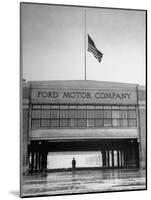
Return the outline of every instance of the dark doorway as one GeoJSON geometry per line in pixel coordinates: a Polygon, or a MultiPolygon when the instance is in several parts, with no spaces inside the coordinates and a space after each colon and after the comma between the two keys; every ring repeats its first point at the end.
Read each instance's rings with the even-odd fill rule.
{"type": "MultiPolygon", "coordinates": [[[[81,152],[81,156],[83,156],[85,151],[86,152],[99,152],[100,165],[93,164],[95,165],[89,166],[88,167],[111,168],[135,167],[139,167],[139,148],[138,143],[136,139],[105,139],[99,140],[101,139],[97,140],[83,140],[77,141],[79,140],[73,141],[32,141],[29,147],[29,159],[31,167],[32,170],[37,171],[42,171],[47,169],[48,156],[49,152],[55,152],[56,156],[59,152],[65,152],[67,155],[67,152],[71,152],[72,155],[76,154],[78,151],[80,156],[80,152],[81,152]]],[[[62,157],[60,159],[60,169],[62,168],[61,165],[65,157],[62,153],[62,157]]],[[[78,168],[87,168],[87,167],[87,165],[81,165],[81,166],[77,164],[78,168]]]]}

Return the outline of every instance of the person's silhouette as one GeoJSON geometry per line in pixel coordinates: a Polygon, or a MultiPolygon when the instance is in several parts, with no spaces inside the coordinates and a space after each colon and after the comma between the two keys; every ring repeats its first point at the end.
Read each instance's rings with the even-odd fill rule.
{"type": "Polygon", "coordinates": [[[73,156],[72,163],[72,169],[75,170],[76,168],[76,161],[74,157],[73,156]]]}

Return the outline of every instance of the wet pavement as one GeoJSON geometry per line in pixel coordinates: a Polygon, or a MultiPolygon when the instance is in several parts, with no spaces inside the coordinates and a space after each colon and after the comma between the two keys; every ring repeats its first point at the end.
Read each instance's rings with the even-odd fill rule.
{"type": "Polygon", "coordinates": [[[131,190],[137,190],[146,188],[146,177],[145,179],[146,174],[144,170],[132,169],[101,169],[97,170],[81,170],[74,172],[70,171],[58,172],[54,172],[43,174],[35,174],[23,177],[23,185],[22,196],[52,195],[67,194],[85,193],[94,192],[114,191],[131,190]]]}

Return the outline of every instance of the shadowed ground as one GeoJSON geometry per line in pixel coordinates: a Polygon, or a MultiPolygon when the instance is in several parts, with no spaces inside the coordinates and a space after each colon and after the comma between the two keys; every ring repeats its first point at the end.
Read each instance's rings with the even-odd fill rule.
{"type": "Polygon", "coordinates": [[[71,171],[58,172],[54,172],[42,174],[34,174],[31,176],[23,176],[23,185],[22,196],[29,196],[44,195],[67,194],[85,193],[92,192],[97,192],[127,190],[137,190],[146,188],[146,174],[144,170],[132,169],[100,169],[96,170],[81,170],[73,172],[71,171]]]}

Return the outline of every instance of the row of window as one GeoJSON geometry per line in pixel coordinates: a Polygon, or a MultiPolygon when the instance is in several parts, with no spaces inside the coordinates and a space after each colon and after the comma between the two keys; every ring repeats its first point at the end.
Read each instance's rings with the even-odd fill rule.
{"type": "Polygon", "coordinates": [[[115,105],[117,106],[113,105],[74,105],[76,104],[72,105],[73,104],[69,105],[56,105],[52,104],[54,105],[46,104],[33,104],[32,107],[32,109],[48,109],[46,110],[51,109],[96,109],[96,110],[100,109],[103,110],[101,109],[107,110],[105,109],[110,110],[133,110],[135,109],[135,105],[121,105],[119,106],[115,105]]]}
{"type": "Polygon", "coordinates": [[[49,120],[47,119],[33,119],[32,122],[32,128],[44,127],[48,128],[61,127],[67,127],[65,128],[72,127],[135,127],[137,126],[136,121],[136,119],[53,119],[49,120]]]}
{"type": "Polygon", "coordinates": [[[102,119],[107,118],[117,118],[121,119],[121,118],[125,119],[130,118],[136,118],[136,111],[134,110],[60,110],[54,109],[56,110],[33,110],[32,113],[32,118],[49,118],[53,119],[62,118],[68,119],[68,118],[72,119],[70,118],[98,118],[102,119]]]}
{"type": "Polygon", "coordinates": [[[43,127],[51,127],[49,128],[58,127],[135,127],[137,126],[136,119],[136,107],[134,106],[108,106],[96,105],[98,106],[92,105],[33,105],[32,108],[32,128],[43,127]]]}

